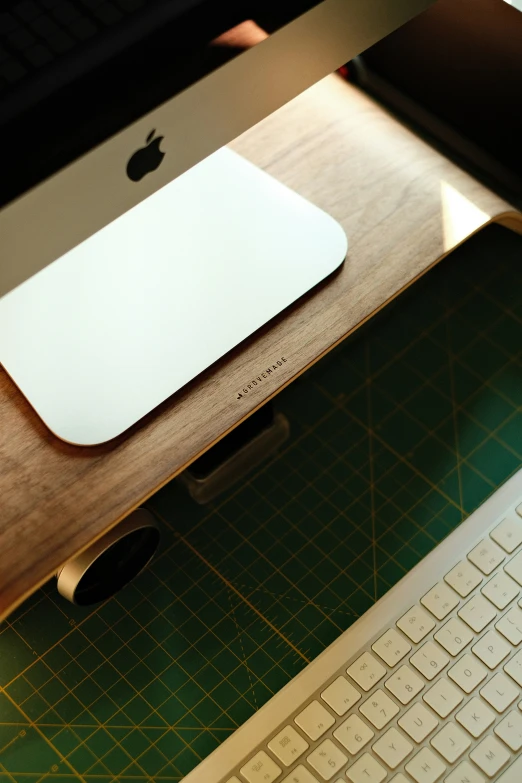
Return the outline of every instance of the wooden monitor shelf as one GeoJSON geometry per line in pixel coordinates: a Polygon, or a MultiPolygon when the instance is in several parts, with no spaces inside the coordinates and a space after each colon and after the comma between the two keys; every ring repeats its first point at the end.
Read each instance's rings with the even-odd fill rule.
{"type": "Polygon", "coordinates": [[[522,233],[522,215],[409,131],[372,100],[336,76],[332,75],[231,144],[236,150],[334,216],[344,227],[351,243],[348,258],[340,272],[165,403],[124,436],[102,447],[82,448],[67,446],[49,433],[4,372],[0,373],[0,620],[56,571],[63,563],[97,539],[249,415],[308,368],[468,237],[490,222],[497,222],[522,233]],[[273,365],[278,368],[256,385],[251,382],[273,365]]]}

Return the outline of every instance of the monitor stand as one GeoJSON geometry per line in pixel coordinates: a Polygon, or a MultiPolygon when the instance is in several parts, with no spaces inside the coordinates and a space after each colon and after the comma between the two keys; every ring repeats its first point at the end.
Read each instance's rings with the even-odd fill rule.
{"type": "Polygon", "coordinates": [[[105,443],[128,428],[338,268],[346,257],[347,239],[340,225],[326,214],[227,148],[215,153],[72,250],[0,300],[0,362],[49,429],[62,440],[84,446],[105,443]]]}

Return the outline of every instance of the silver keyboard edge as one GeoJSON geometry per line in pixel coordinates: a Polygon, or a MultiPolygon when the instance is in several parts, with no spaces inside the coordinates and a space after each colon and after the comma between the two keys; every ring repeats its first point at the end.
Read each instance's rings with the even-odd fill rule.
{"type": "Polygon", "coordinates": [[[368,643],[391,625],[440,580],[481,540],[483,536],[494,528],[522,495],[522,469],[509,479],[393,587],[302,671],[277,693],[256,713],[183,779],[183,783],[219,783],[226,781],[256,750],[261,743],[267,742],[287,723],[292,715],[336,674],[341,667],[346,667],[368,643]]]}

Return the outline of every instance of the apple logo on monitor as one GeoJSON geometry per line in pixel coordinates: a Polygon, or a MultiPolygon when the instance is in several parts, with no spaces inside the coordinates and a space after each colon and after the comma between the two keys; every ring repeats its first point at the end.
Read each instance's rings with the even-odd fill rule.
{"type": "Polygon", "coordinates": [[[146,146],[139,149],[132,155],[127,164],[126,174],[131,180],[136,182],[141,180],[145,175],[157,169],[161,163],[165,155],[160,149],[160,144],[164,137],[162,136],[155,137],[155,128],[147,135],[146,146]]]}

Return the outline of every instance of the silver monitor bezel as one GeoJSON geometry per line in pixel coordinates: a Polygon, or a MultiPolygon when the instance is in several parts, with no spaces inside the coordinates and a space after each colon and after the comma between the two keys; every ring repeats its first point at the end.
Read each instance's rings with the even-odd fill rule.
{"type": "Polygon", "coordinates": [[[8,292],[215,151],[223,146],[432,4],[436,0],[325,0],[263,41],[147,114],[0,210],[0,298],[8,292]],[[161,167],[138,182],[131,182],[126,175],[126,164],[131,154],[144,143],[152,129],[165,138],[161,148],[166,154],[161,167]]]}

